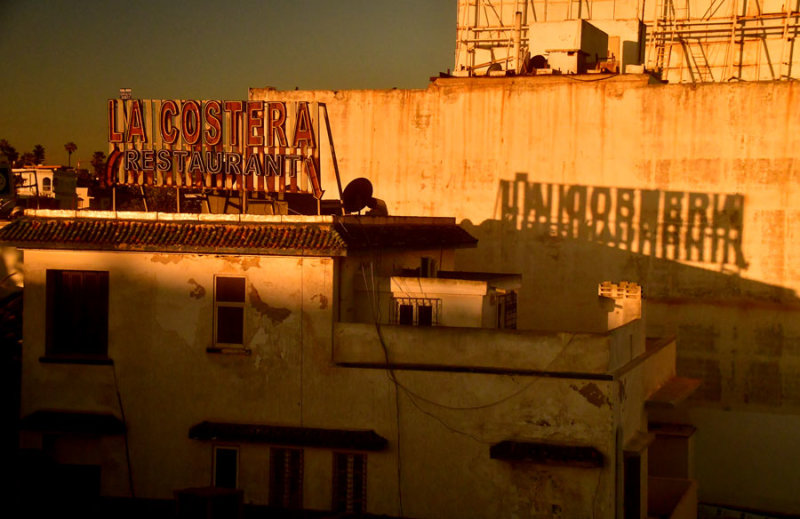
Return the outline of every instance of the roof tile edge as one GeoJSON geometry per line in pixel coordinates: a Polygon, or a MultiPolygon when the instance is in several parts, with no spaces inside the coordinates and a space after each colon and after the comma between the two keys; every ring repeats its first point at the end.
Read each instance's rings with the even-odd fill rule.
{"type": "Polygon", "coordinates": [[[438,224],[457,225],[455,217],[423,216],[371,216],[349,215],[344,215],[340,216],[336,216],[334,221],[338,223],[354,223],[374,225],[396,225],[400,224],[407,225],[425,225],[438,224]]]}
{"type": "Polygon", "coordinates": [[[242,223],[276,223],[331,224],[334,220],[334,216],[302,215],[290,215],[212,214],[182,213],[145,212],[135,211],[88,211],[37,209],[26,209],[23,214],[28,217],[51,218],[85,219],[128,220],[156,221],[242,223]]]}

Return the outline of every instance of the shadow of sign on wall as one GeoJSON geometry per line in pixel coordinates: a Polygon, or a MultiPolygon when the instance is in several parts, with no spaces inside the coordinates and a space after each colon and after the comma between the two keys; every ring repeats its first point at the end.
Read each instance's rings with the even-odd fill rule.
{"type": "Polygon", "coordinates": [[[741,269],[748,268],[742,250],[744,196],[739,194],[689,192],[529,182],[527,173],[517,173],[515,180],[500,180],[498,206],[501,221],[519,230],[528,230],[544,236],[589,241],[644,255],[670,260],[733,265],[741,269]]]}

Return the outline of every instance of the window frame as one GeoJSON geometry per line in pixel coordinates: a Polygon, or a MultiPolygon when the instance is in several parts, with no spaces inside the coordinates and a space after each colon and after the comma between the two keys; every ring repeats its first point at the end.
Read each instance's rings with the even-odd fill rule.
{"type": "Polygon", "coordinates": [[[367,454],[362,452],[354,452],[332,451],[332,476],[331,511],[335,513],[343,513],[359,515],[367,513],[367,454]],[[356,499],[356,479],[357,473],[360,477],[360,495],[356,499]],[[345,459],[345,468],[339,467],[340,459],[345,459]],[[358,460],[360,465],[360,473],[356,472],[356,464],[358,460]],[[341,476],[344,472],[344,480],[343,485],[341,476]]]}
{"type": "Polygon", "coordinates": [[[497,312],[496,319],[496,327],[499,329],[517,329],[517,311],[518,301],[517,292],[512,290],[507,292],[496,294],[496,301],[497,312]]]}
{"type": "Polygon", "coordinates": [[[228,275],[214,275],[213,284],[214,289],[213,294],[213,318],[212,345],[216,348],[244,348],[245,344],[246,318],[245,319],[246,307],[247,279],[245,276],[228,275]],[[225,342],[219,340],[220,324],[220,308],[235,308],[241,310],[241,342],[225,342]],[[219,279],[238,279],[243,281],[242,296],[241,301],[220,301],[218,291],[219,290],[218,283],[219,279]]]}
{"type": "Polygon", "coordinates": [[[303,509],[304,464],[304,449],[300,448],[278,447],[270,447],[269,475],[269,493],[268,500],[271,507],[294,510],[303,509]],[[293,468],[291,454],[297,455],[297,462],[293,468]],[[280,456],[280,467],[278,462],[280,456]],[[293,482],[295,490],[293,492],[293,482]]]}
{"type": "Polygon", "coordinates": [[[211,486],[215,488],[230,488],[237,489],[239,486],[240,452],[239,445],[226,445],[220,444],[212,446],[212,459],[211,482],[211,486]],[[218,451],[233,451],[235,454],[235,465],[233,477],[234,481],[234,486],[232,487],[222,486],[218,485],[218,451]]]}
{"type": "Polygon", "coordinates": [[[45,359],[81,360],[108,360],[109,332],[110,272],[105,270],[70,269],[45,269],[45,359]],[[62,317],[68,312],[72,312],[72,319],[62,317]],[[80,277],[80,281],[75,283],[74,277],[80,277]],[[94,278],[88,286],[87,279],[94,278]],[[85,347],[76,347],[80,343],[85,347]],[[79,312],[76,319],[74,312],[79,312]]]}

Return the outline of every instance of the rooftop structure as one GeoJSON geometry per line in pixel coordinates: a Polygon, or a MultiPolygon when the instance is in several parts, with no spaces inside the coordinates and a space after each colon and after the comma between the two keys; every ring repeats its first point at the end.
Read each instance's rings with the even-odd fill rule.
{"type": "Polygon", "coordinates": [[[602,0],[567,2],[544,0],[459,0],[455,67],[454,76],[521,75],[557,72],[575,74],[589,70],[616,72],[642,72],[642,66],[670,82],[687,82],[691,83],[797,79],[800,75],[795,47],[800,15],[796,3],[773,1],[751,3],[734,0],[657,0],[653,2],[602,0]],[[595,37],[587,39],[586,35],[598,31],[606,35],[607,46],[595,37]],[[575,65],[564,64],[568,55],[578,60],[575,65]]]}

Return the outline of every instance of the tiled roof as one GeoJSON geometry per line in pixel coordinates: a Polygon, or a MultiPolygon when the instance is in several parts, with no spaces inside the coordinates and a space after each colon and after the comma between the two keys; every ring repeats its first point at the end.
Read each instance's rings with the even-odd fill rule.
{"type": "Polygon", "coordinates": [[[403,249],[428,249],[474,247],[478,240],[456,224],[453,218],[399,217],[370,217],[344,216],[336,218],[336,229],[348,244],[348,249],[384,249],[388,248],[403,249]]]}
{"type": "Polygon", "coordinates": [[[25,216],[0,229],[0,241],[12,243],[22,248],[41,248],[144,251],[267,254],[341,255],[346,251],[346,243],[330,224],[264,223],[251,223],[200,221],[171,221],[77,218],[46,218],[25,216]]]}
{"type": "Polygon", "coordinates": [[[167,215],[160,213],[108,213],[96,212],[84,214],[73,211],[35,211],[15,220],[0,229],[0,241],[24,248],[82,250],[145,251],[165,252],[342,256],[349,250],[372,249],[399,249],[424,250],[475,246],[477,240],[457,225],[453,218],[318,216],[282,216],[256,217],[248,215],[167,215]]]}

